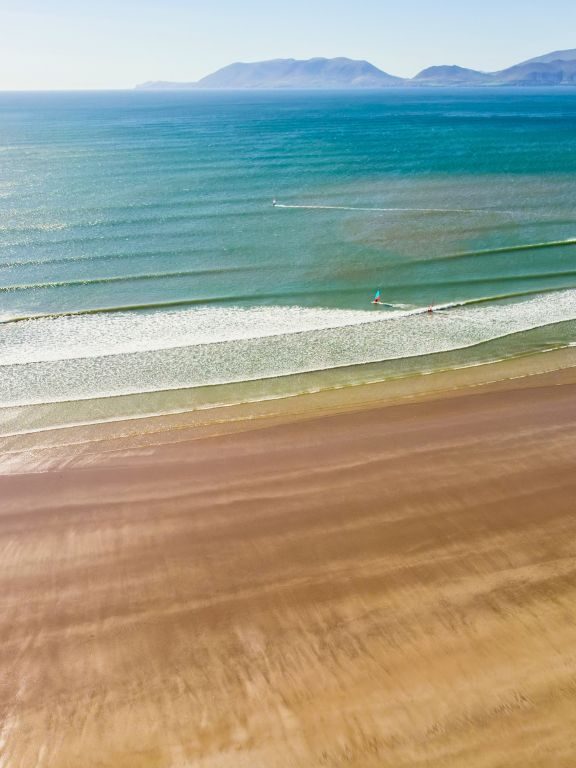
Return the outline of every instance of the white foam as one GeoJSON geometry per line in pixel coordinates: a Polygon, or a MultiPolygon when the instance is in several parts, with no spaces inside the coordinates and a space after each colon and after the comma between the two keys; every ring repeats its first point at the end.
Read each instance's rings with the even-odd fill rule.
{"type": "Polygon", "coordinates": [[[121,312],[111,314],[67,316],[24,321],[0,327],[0,365],[96,357],[107,355],[166,349],[237,340],[298,333],[315,330],[344,327],[381,320],[377,310],[338,310],[294,306],[290,307],[206,307],[148,314],[121,312]]]}
{"type": "Polygon", "coordinates": [[[267,307],[247,309],[238,307],[193,309],[146,315],[123,313],[117,315],[58,318],[6,326],[0,331],[20,334],[21,350],[9,344],[16,365],[0,365],[0,406],[56,402],[243,382],[388,360],[392,361],[467,348],[504,336],[576,318],[576,290],[565,290],[513,302],[455,306],[429,316],[424,308],[401,311],[355,311],[320,309],[267,307]],[[51,346],[41,351],[47,339],[51,346]]]}

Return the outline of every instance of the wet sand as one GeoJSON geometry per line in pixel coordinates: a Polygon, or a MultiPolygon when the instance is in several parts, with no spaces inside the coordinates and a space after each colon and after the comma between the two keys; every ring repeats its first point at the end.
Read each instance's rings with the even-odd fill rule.
{"type": "Polygon", "coordinates": [[[5,768],[274,768],[332,766],[367,768],[573,768],[576,762],[576,389],[573,373],[440,399],[359,410],[199,439],[194,430],[179,433],[178,442],[129,449],[110,444],[81,465],[0,477],[0,717],[0,767],[5,768]]]}

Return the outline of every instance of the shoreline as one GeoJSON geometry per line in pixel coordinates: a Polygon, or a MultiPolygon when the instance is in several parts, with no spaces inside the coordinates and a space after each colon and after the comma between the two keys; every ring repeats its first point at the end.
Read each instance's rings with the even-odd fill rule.
{"type": "MultiPolygon", "coordinates": [[[[210,405],[165,412],[123,417],[15,432],[0,436],[0,473],[57,471],[60,466],[81,465],[85,454],[91,464],[100,449],[106,452],[132,452],[162,444],[211,437],[324,416],[413,402],[452,398],[484,391],[540,386],[549,382],[566,383],[576,381],[576,347],[564,347],[491,362],[474,363],[457,368],[393,377],[380,381],[350,383],[287,395],[272,396],[238,403],[210,405]]],[[[143,393],[142,397],[155,396],[159,393],[143,393]]]]}
{"type": "Polygon", "coordinates": [[[366,400],[342,412],[307,413],[257,421],[257,427],[220,434],[181,429],[175,442],[139,444],[129,437],[107,454],[105,441],[92,455],[57,463],[52,471],[0,475],[0,588],[4,597],[0,662],[3,753],[11,768],[59,768],[63,765],[225,768],[288,768],[295,765],[419,768],[524,768],[571,767],[576,750],[575,625],[571,618],[576,592],[576,517],[573,513],[576,451],[576,368],[572,368],[379,406],[366,400]]]}

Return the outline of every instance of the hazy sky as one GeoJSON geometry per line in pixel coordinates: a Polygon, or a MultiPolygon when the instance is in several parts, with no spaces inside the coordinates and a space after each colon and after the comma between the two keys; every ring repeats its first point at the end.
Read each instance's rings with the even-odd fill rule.
{"type": "Polygon", "coordinates": [[[282,57],[343,56],[366,59],[390,73],[409,77],[428,65],[447,63],[492,71],[552,50],[576,47],[576,0],[557,0],[548,4],[531,0],[327,0],[0,0],[0,89],[101,88],[125,88],[150,79],[194,80],[230,62],[282,57]]]}

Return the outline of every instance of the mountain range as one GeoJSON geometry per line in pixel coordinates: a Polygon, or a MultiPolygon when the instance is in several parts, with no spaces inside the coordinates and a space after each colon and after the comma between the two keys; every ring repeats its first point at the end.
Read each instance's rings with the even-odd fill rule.
{"type": "Polygon", "coordinates": [[[576,49],[557,51],[522,62],[511,67],[497,72],[483,72],[452,65],[433,66],[422,71],[413,78],[407,79],[388,74],[366,61],[343,58],[313,58],[308,60],[280,59],[250,63],[237,63],[231,64],[195,82],[178,82],[156,81],[143,83],[135,88],[151,90],[202,89],[318,89],[362,88],[367,89],[414,86],[442,87],[447,86],[576,86],[576,49]]]}

